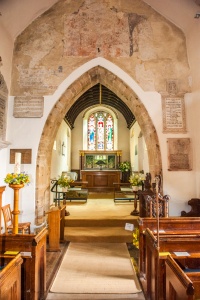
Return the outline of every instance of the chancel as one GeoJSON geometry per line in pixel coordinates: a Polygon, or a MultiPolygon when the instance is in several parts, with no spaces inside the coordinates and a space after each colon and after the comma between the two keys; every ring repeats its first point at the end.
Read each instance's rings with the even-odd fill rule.
{"type": "Polygon", "coordinates": [[[200,20],[199,16],[200,0],[159,1],[153,0],[101,0],[85,1],[60,0],[16,1],[0,1],[0,178],[0,299],[77,299],[159,299],[200,299],[199,284],[199,240],[200,166],[199,119],[200,103],[199,40],[200,20]]]}

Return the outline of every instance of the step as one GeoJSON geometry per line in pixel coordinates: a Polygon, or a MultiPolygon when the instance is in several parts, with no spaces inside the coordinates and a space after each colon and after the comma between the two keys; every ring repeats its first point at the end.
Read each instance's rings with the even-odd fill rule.
{"type": "Polygon", "coordinates": [[[111,242],[128,243],[132,243],[133,239],[133,232],[127,230],[126,231],[124,227],[107,227],[103,226],[105,227],[65,227],[64,233],[65,239],[65,241],[74,242],[111,242]]]}
{"type": "Polygon", "coordinates": [[[131,217],[122,218],[118,219],[120,218],[105,219],[99,218],[92,219],[86,218],[75,218],[71,219],[67,217],[65,217],[65,227],[80,227],[78,226],[85,227],[125,227],[125,224],[128,223],[133,224],[135,227],[138,226],[138,217],[130,216],[131,217]]]}
{"type": "Polygon", "coordinates": [[[130,294],[68,294],[52,293],[48,293],[46,300],[145,300],[144,294],[141,292],[142,293],[130,294]]]}

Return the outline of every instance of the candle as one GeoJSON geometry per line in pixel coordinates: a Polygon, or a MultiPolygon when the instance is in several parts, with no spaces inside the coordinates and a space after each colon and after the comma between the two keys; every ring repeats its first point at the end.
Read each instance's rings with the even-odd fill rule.
{"type": "Polygon", "coordinates": [[[21,158],[21,153],[16,152],[15,155],[15,162],[14,173],[20,173],[21,158]]]}

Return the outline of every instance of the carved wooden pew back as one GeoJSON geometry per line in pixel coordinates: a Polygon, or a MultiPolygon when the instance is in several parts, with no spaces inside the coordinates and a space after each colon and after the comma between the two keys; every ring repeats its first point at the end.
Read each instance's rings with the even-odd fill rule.
{"type": "MultiPolygon", "coordinates": [[[[145,252],[145,260],[146,280],[143,284],[144,291],[148,299],[155,300],[162,299],[166,299],[166,276],[165,261],[169,252],[175,256],[174,252],[187,252],[193,255],[195,253],[200,249],[200,234],[182,234],[176,235],[168,234],[170,235],[165,234],[161,235],[159,241],[159,246],[157,243],[157,236],[152,233],[148,228],[145,232],[145,243],[146,247],[145,252]]],[[[183,259],[185,258],[182,253],[181,258],[183,259]]]]}
{"type": "MultiPolygon", "coordinates": [[[[179,299],[186,300],[195,299],[199,299],[200,297],[200,268],[199,271],[184,272],[184,266],[182,269],[179,264],[169,255],[166,260],[166,300],[179,299]]],[[[199,257],[197,258],[187,258],[187,265],[190,260],[195,264],[199,265],[199,257]]],[[[199,255],[200,257],[200,252],[199,255]]]]}
{"type": "MultiPolygon", "coordinates": [[[[196,217],[169,217],[167,218],[160,218],[159,220],[159,224],[160,236],[165,233],[174,235],[175,234],[200,234],[200,218],[196,217]]],[[[148,228],[153,231],[157,231],[157,219],[155,218],[140,218],[138,219],[139,229],[139,247],[140,251],[139,262],[139,270],[141,278],[146,272],[145,269],[145,237],[144,233],[147,228],[148,228]]]]}

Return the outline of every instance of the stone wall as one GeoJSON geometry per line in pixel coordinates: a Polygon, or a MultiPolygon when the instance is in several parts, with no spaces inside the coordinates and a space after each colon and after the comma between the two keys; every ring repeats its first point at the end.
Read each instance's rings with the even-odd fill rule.
{"type": "Polygon", "coordinates": [[[131,1],[125,0],[118,1],[114,0],[79,0],[75,1],[61,0],[24,30],[22,34],[16,39],[14,50],[12,81],[12,95],[33,94],[42,96],[52,94],[62,82],[74,69],[95,57],[101,56],[113,62],[134,78],[144,91],[166,91],[166,80],[170,78],[178,79],[181,93],[189,92],[188,79],[189,72],[185,39],[183,32],[165,19],[142,1],[138,0],[131,1]]]}

